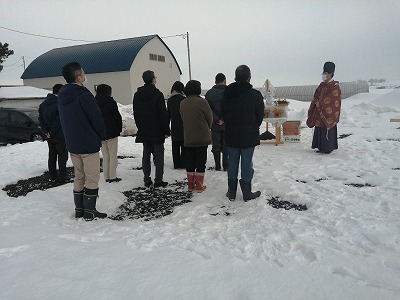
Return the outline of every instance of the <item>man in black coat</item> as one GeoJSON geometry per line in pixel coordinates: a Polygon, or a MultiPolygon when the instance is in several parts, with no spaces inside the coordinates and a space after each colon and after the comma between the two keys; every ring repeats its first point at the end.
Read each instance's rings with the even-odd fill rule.
{"type": "Polygon", "coordinates": [[[142,165],[144,176],[144,183],[147,188],[153,184],[151,177],[151,154],[153,154],[155,165],[155,174],[154,187],[165,187],[169,183],[163,181],[164,167],[164,146],[165,138],[170,136],[169,120],[164,97],[162,93],[155,87],[156,82],[156,78],[153,71],[147,70],[141,75],[145,84],[138,88],[133,98],[133,112],[136,125],[138,129],[136,139],[136,143],[143,143],[143,150],[142,165]]]}
{"type": "Polygon", "coordinates": [[[228,194],[229,200],[234,201],[236,197],[237,183],[237,179],[239,167],[239,161],[241,161],[241,177],[240,184],[242,191],[244,201],[252,200],[260,196],[260,190],[255,193],[251,192],[251,183],[254,172],[252,160],[255,146],[260,144],[259,133],[259,128],[263,120],[264,108],[263,98],[260,92],[252,88],[250,83],[251,75],[249,67],[245,65],[240,65],[235,72],[235,82],[227,86],[221,100],[221,105],[222,117],[225,123],[226,139],[226,143],[228,147],[229,162],[228,167],[228,194]]]}
{"type": "Polygon", "coordinates": [[[63,183],[65,182],[67,178],[66,163],[68,159],[68,152],[66,148],[65,140],[60,121],[58,107],[58,99],[57,95],[63,84],[57,84],[53,86],[52,93],[49,93],[44,101],[39,106],[39,120],[42,131],[48,144],[49,151],[48,156],[48,167],[50,179],[52,181],[57,181],[63,183]],[[58,159],[59,174],[57,176],[57,170],[56,165],[58,159]]]}
{"type": "Polygon", "coordinates": [[[223,155],[223,161],[222,163],[224,171],[226,171],[228,166],[228,152],[225,141],[225,127],[221,112],[220,103],[222,95],[226,87],[226,76],[222,73],[218,73],[215,78],[215,85],[204,95],[209,104],[213,112],[213,122],[211,130],[212,136],[212,152],[214,157],[215,165],[215,169],[220,172],[221,168],[221,152],[223,155]]]}

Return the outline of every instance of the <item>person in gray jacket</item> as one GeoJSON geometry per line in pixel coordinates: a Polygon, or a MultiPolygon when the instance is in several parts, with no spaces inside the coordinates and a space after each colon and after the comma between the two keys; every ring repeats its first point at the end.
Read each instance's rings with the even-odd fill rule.
{"type": "Polygon", "coordinates": [[[221,112],[220,105],[221,98],[224,91],[226,87],[226,76],[222,73],[218,73],[215,78],[215,85],[204,95],[209,104],[213,112],[213,123],[211,128],[212,138],[212,148],[211,152],[213,153],[215,164],[215,170],[220,171],[221,169],[221,152],[223,157],[222,166],[224,171],[226,171],[228,167],[228,150],[226,146],[225,139],[225,127],[221,112]]]}
{"type": "Polygon", "coordinates": [[[208,103],[204,98],[200,97],[201,91],[201,85],[199,81],[191,80],[186,84],[184,92],[187,97],[180,103],[180,113],[183,121],[184,133],[184,145],[186,148],[186,166],[188,185],[188,191],[202,192],[207,188],[203,185],[206,166],[207,156],[207,148],[211,141],[212,111],[208,103]]]}

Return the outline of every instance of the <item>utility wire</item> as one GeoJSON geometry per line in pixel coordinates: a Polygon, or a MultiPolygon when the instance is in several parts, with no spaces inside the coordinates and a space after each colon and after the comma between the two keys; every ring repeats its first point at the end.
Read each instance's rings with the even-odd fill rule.
{"type": "MultiPolygon", "coordinates": [[[[101,42],[99,41],[94,41],[84,40],[72,39],[55,37],[43,35],[29,33],[27,32],[20,31],[2,26],[0,26],[0,28],[14,32],[16,32],[22,34],[33,36],[45,38],[61,40],[70,41],[89,42],[101,42]]],[[[178,35],[174,35],[161,37],[162,38],[181,37],[185,39],[186,38],[186,34],[176,34],[178,35]]]]}
{"type": "Polygon", "coordinates": [[[13,70],[20,67],[23,67],[23,64],[16,66],[12,68],[5,70],[4,68],[0,73],[0,74],[13,70]]]}
{"type": "Polygon", "coordinates": [[[8,65],[3,65],[3,67],[10,67],[15,65],[20,61],[23,59],[21,57],[19,60],[12,64],[8,65]]]}
{"type": "Polygon", "coordinates": [[[99,42],[97,41],[82,40],[74,39],[62,38],[49,36],[34,34],[20,31],[8,28],[1,26],[0,27],[0,28],[11,31],[23,34],[28,35],[45,38],[55,39],[62,40],[71,41],[88,42],[99,42]]]}

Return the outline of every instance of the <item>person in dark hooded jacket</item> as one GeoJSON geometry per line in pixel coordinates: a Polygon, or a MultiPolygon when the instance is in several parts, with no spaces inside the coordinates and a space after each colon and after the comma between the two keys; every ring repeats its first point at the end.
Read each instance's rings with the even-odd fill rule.
{"type": "Polygon", "coordinates": [[[49,93],[44,101],[39,106],[39,120],[42,131],[48,144],[49,151],[48,156],[48,167],[50,179],[52,181],[57,181],[62,183],[67,180],[67,176],[66,163],[68,159],[68,152],[66,148],[65,140],[60,121],[58,109],[58,99],[57,95],[63,84],[57,84],[53,86],[52,93],[49,93]],[[56,165],[58,159],[59,174],[58,175],[56,165]]]}
{"type": "Polygon", "coordinates": [[[99,107],[100,107],[105,124],[107,136],[106,140],[102,141],[102,145],[101,149],[103,156],[103,174],[106,182],[118,182],[122,179],[115,176],[118,163],[117,152],[118,154],[118,137],[122,129],[122,118],[115,100],[111,97],[112,93],[112,87],[106,84],[101,84],[97,86],[95,98],[99,107]]]}
{"type": "Polygon", "coordinates": [[[219,172],[221,169],[221,152],[223,157],[222,166],[224,171],[226,171],[228,167],[228,152],[225,141],[225,127],[221,112],[220,103],[222,95],[226,87],[226,76],[222,73],[218,73],[215,78],[215,85],[211,89],[206,92],[205,97],[209,104],[213,112],[213,124],[211,129],[212,137],[212,152],[214,157],[215,165],[215,169],[219,172]]]}
{"type": "Polygon", "coordinates": [[[74,169],[75,176],[74,181],[75,218],[82,217],[88,221],[98,218],[106,218],[107,214],[96,211],[96,203],[98,195],[98,186],[100,175],[100,157],[99,153],[102,140],[106,140],[106,131],[104,122],[101,111],[94,97],[91,93],[84,85],[87,80],[84,71],[78,62],[72,62],[65,65],[61,71],[67,83],[60,89],[58,107],[62,126],[66,142],[66,146],[70,154],[74,169]]]}
{"type": "Polygon", "coordinates": [[[259,128],[263,120],[264,108],[263,96],[260,92],[252,88],[250,83],[251,75],[249,67],[245,65],[241,65],[236,68],[235,75],[235,82],[227,86],[221,100],[221,107],[222,117],[225,123],[226,139],[226,143],[228,147],[229,162],[228,167],[228,191],[227,196],[229,200],[234,201],[236,197],[237,185],[237,179],[239,167],[239,160],[241,165],[241,177],[240,184],[242,191],[244,201],[252,200],[260,196],[260,192],[251,193],[251,183],[254,172],[252,160],[255,146],[260,144],[259,132],[259,128]]]}
{"type": "Polygon", "coordinates": [[[171,90],[171,94],[167,102],[167,106],[168,114],[171,124],[172,153],[174,169],[185,169],[185,161],[186,149],[184,145],[184,135],[183,122],[180,113],[180,104],[185,98],[184,89],[184,85],[181,81],[176,81],[172,86],[171,90]]]}
{"type": "Polygon", "coordinates": [[[162,93],[156,88],[156,78],[153,71],[147,70],[141,75],[145,84],[138,88],[133,98],[133,112],[136,125],[138,129],[136,139],[136,143],[143,143],[143,150],[142,165],[144,176],[144,183],[146,187],[150,187],[153,183],[151,176],[151,154],[153,154],[155,165],[155,174],[154,187],[165,187],[169,183],[163,181],[164,169],[164,146],[165,138],[170,136],[169,120],[164,97],[162,93]]]}

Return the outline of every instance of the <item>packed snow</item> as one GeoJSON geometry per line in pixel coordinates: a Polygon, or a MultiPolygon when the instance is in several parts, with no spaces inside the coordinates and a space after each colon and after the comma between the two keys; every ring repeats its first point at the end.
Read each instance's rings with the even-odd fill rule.
{"type": "MultiPolygon", "coordinates": [[[[289,120],[302,120],[301,142],[258,146],[255,152],[253,190],[261,190],[261,198],[244,203],[239,188],[236,202],[229,202],[225,196],[227,185],[227,173],[207,169],[205,178],[206,192],[193,194],[192,202],[176,207],[172,214],[152,221],[132,220],[115,221],[107,219],[88,222],[75,218],[71,183],[44,191],[34,191],[24,196],[12,198],[0,190],[0,299],[250,299],[400,299],[400,159],[400,123],[391,123],[388,119],[400,117],[400,90],[375,90],[343,100],[341,119],[338,127],[339,149],[328,155],[316,153],[310,148],[313,131],[304,127],[309,103],[289,100],[289,120]],[[276,209],[267,204],[272,197],[308,206],[306,211],[276,209]]],[[[122,181],[118,183],[106,183],[102,176],[97,209],[111,215],[126,200],[122,192],[144,185],[141,167],[141,144],[136,144],[133,137],[120,137],[118,155],[131,157],[119,161],[117,172],[122,181]]],[[[47,144],[41,141],[0,147],[0,187],[41,174],[47,170],[47,144]]],[[[185,171],[173,169],[170,138],[165,143],[165,180],[170,182],[185,180],[185,171]]],[[[128,106],[121,111],[124,118],[132,117],[128,106]]],[[[209,151],[207,167],[213,166],[212,155],[209,151]]]]}

